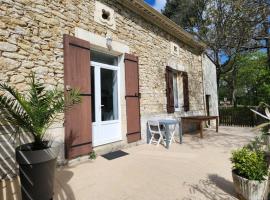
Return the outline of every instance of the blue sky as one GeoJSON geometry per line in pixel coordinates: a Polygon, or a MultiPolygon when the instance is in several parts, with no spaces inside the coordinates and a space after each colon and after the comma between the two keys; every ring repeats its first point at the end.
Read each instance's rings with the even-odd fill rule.
{"type": "Polygon", "coordinates": [[[166,3],[166,0],[145,0],[145,2],[152,6],[154,8],[159,11],[161,11],[161,9],[163,9],[166,3]]]}

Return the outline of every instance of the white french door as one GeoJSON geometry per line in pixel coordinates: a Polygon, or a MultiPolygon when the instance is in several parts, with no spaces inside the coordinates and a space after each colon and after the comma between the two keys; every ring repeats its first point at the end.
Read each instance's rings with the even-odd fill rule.
{"type": "Polygon", "coordinates": [[[110,65],[91,61],[91,77],[92,99],[92,120],[93,142],[93,146],[97,146],[118,141],[122,139],[121,132],[120,107],[120,73],[119,66],[110,65]]]}

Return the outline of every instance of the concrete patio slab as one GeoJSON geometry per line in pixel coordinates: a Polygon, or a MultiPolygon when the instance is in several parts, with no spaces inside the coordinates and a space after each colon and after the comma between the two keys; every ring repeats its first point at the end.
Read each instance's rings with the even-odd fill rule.
{"type": "MultiPolygon", "coordinates": [[[[112,160],[107,160],[100,156],[94,161],[85,161],[79,164],[67,167],[62,167],[57,170],[55,200],[67,200],[129,200],[199,200],[206,199],[225,200],[236,199],[232,183],[231,172],[230,153],[232,150],[242,146],[252,139],[255,135],[250,128],[228,127],[220,127],[219,133],[216,133],[214,129],[208,130],[204,132],[204,139],[200,139],[198,135],[184,135],[183,144],[174,143],[169,150],[160,145],[159,147],[147,144],[134,147],[128,149],[124,149],[129,155],[112,160]]],[[[18,180],[2,182],[1,193],[0,199],[8,199],[12,200],[19,199],[18,184],[18,180]]]]}

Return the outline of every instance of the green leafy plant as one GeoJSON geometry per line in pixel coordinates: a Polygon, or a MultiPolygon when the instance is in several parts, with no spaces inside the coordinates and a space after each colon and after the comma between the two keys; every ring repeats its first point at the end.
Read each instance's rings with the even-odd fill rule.
{"type": "Polygon", "coordinates": [[[95,151],[91,151],[93,152],[89,153],[89,159],[91,160],[95,160],[97,156],[95,151]]]}
{"type": "Polygon", "coordinates": [[[27,134],[31,136],[33,140],[31,150],[36,150],[41,149],[48,148],[48,143],[44,137],[47,129],[56,121],[59,114],[70,108],[74,104],[79,103],[81,100],[78,90],[71,90],[65,97],[63,91],[58,89],[46,90],[45,85],[37,81],[34,74],[32,74],[28,83],[30,88],[27,92],[23,94],[21,93],[13,87],[10,86],[5,83],[0,83],[0,110],[2,114],[3,118],[1,122],[5,124],[8,124],[20,130],[13,133],[15,137],[20,137],[20,134],[27,134]]]}
{"type": "Polygon", "coordinates": [[[252,180],[256,180],[260,181],[265,180],[268,174],[268,167],[265,155],[262,151],[258,150],[259,151],[253,151],[246,147],[242,148],[232,152],[232,154],[231,161],[233,165],[233,169],[236,174],[247,179],[252,180]]]}

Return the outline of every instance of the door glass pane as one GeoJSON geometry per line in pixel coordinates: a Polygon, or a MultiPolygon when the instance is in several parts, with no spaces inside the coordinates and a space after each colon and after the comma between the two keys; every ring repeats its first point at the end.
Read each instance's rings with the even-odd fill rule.
{"type": "Polygon", "coordinates": [[[173,86],[174,100],[174,107],[177,108],[179,107],[178,98],[178,89],[177,84],[178,86],[177,81],[177,75],[178,74],[174,73],[173,78],[173,86]]]}
{"type": "Polygon", "coordinates": [[[101,68],[101,115],[102,121],[115,120],[119,119],[118,118],[118,89],[117,85],[118,85],[117,75],[117,71],[113,70],[105,69],[101,68]]]}
{"type": "Polygon", "coordinates": [[[96,121],[95,112],[95,75],[94,77],[95,73],[94,67],[91,67],[91,108],[92,118],[92,122],[95,122],[96,121]]]}
{"type": "Polygon", "coordinates": [[[118,57],[103,53],[97,51],[91,50],[90,54],[91,58],[91,61],[102,63],[106,64],[111,65],[117,66],[118,64],[118,57]]]}

